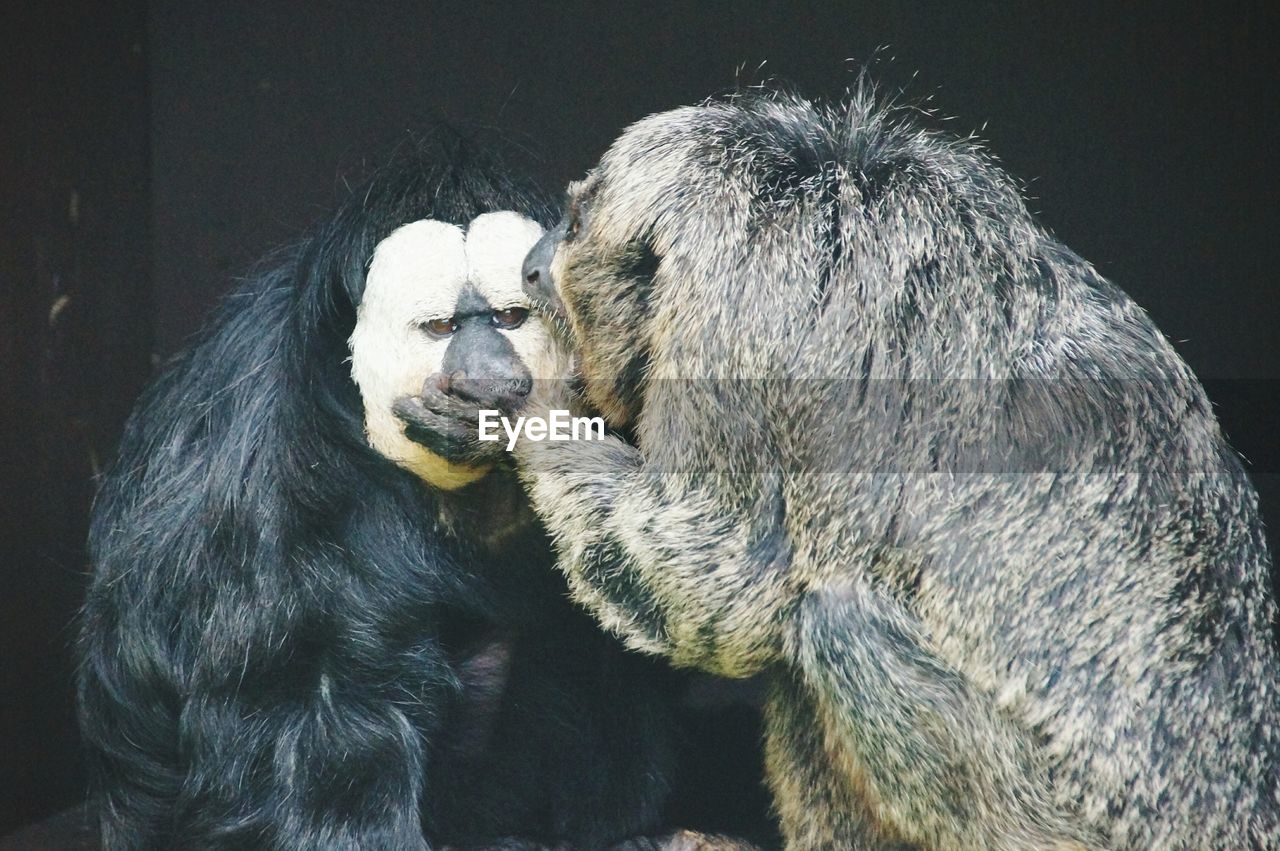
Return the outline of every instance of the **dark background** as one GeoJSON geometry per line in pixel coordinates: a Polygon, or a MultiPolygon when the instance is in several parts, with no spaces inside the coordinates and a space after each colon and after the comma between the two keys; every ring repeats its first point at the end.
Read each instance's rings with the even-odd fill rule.
{"type": "Polygon", "coordinates": [[[125,413],[156,360],[178,348],[217,298],[268,249],[297,236],[345,191],[344,177],[382,159],[406,135],[445,121],[502,127],[533,150],[540,176],[555,185],[582,174],[624,125],[650,112],[693,101],[733,85],[741,65],[749,82],[774,73],[812,94],[838,94],[869,58],[885,90],[937,109],[959,134],[977,130],[1027,188],[1044,222],[1144,305],[1209,387],[1232,442],[1250,461],[1273,529],[1280,520],[1280,464],[1276,448],[1279,302],[1275,280],[1277,115],[1273,14],[1262,1],[1183,10],[1164,2],[1146,11],[1127,5],[880,2],[819,6],[808,4],[441,4],[284,0],[211,4],[10,0],[0,19],[0,330],[0,831],[76,801],[82,794],[70,689],[69,626],[83,585],[85,520],[93,473],[106,462],[125,413]]]}

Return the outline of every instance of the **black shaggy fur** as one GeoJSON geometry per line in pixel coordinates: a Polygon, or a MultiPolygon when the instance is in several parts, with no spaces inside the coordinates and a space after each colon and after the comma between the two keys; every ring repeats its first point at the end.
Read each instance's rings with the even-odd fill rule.
{"type": "Polygon", "coordinates": [[[506,176],[497,161],[445,144],[409,155],[354,195],[329,222],[232,296],[206,333],[170,366],[139,402],[95,506],[91,536],[93,578],[82,621],[79,682],[80,717],[104,840],[109,849],[289,848],[408,849],[485,844],[510,835],[591,850],[656,828],[671,774],[667,673],[622,651],[569,606],[541,530],[525,518],[524,500],[509,473],[500,471],[456,494],[435,491],[373,452],[365,442],[359,396],[349,376],[347,345],[369,258],[379,241],[404,222],[430,217],[464,225],[483,212],[510,208],[549,224],[556,212],[534,190],[506,176]]]}

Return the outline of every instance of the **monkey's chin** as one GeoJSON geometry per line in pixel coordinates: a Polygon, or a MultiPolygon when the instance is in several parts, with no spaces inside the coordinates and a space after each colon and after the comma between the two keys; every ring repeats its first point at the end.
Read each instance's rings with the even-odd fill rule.
{"type": "Polygon", "coordinates": [[[481,479],[491,471],[492,465],[479,465],[475,466],[455,464],[416,445],[396,460],[397,464],[432,486],[442,490],[458,490],[481,479]]]}

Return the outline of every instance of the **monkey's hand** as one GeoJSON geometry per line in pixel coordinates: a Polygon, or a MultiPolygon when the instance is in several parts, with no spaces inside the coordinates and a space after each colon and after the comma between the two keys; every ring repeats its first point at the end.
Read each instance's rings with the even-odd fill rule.
{"type": "Polygon", "coordinates": [[[731,837],[720,835],[709,835],[687,830],[681,830],[666,836],[635,838],[610,847],[609,851],[760,851],[756,845],[731,837]]]}
{"type": "Polygon", "coordinates": [[[565,573],[573,598],[635,650],[666,656],[680,666],[694,667],[731,677],[750,677],[781,656],[784,624],[804,577],[790,570],[790,542],[781,524],[781,480],[760,480],[753,489],[758,505],[739,512],[679,475],[648,465],[641,450],[612,435],[586,440],[518,440],[514,450],[518,471],[535,509],[555,540],[559,569],[565,573]]]}
{"type": "MultiPolygon", "coordinates": [[[[720,835],[708,835],[686,830],[681,830],[674,833],[658,837],[636,837],[610,846],[608,851],[759,851],[758,846],[738,839],[720,835]]],[[[585,849],[574,849],[562,842],[552,847],[539,842],[510,837],[477,847],[444,846],[440,851],[585,851],[585,849]]]]}
{"type": "Polygon", "coordinates": [[[475,846],[444,846],[440,851],[570,851],[569,847],[562,844],[550,846],[538,841],[525,839],[517,837],[507,837],[486,844],[475,846]]]}
{"type": "Polygon", "coordinates": [[[443,376],[434,375],[427,378],[419,395],[401,397],[394,402],[392,411],[403,423],[406,437],[435,454],[454,464],[477,466],[494,463],[502,458],[505,445],[500,441],[481,441],[479,435],[479,416],[481,407],[474,401],[446,391],[449,383],[443,376]]]}

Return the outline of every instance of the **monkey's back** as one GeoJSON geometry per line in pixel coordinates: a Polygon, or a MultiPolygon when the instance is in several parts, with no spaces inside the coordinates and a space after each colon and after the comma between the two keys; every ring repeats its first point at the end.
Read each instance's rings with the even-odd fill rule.
{"type": "Polygon", "coordinates": [[[864,104],[828,114],[785,98],[758,108],[750,127],[716,126],[714,133],[742,138],[691,183],[725,211],[719,250],[694,257],[674,247],[658,280],[660,338],[641,436],[647,455],[674,474],[691,470],[756,504],[778,489],[795,572],[826,577],[834,564],[865,564],[918,614],[940,654],[1042,745],[1059,795],[1124,846],[1274,847],[1280,824],[1280,695],[1268,553],[1253,487],[1224,440],[1200,384],[1139,307],[1033,222],[1014,184],[974,148],[896,125],[864,104]],[[668,393],[709,414],[695,418],[665,416],[683,409],[668,393]]]}

